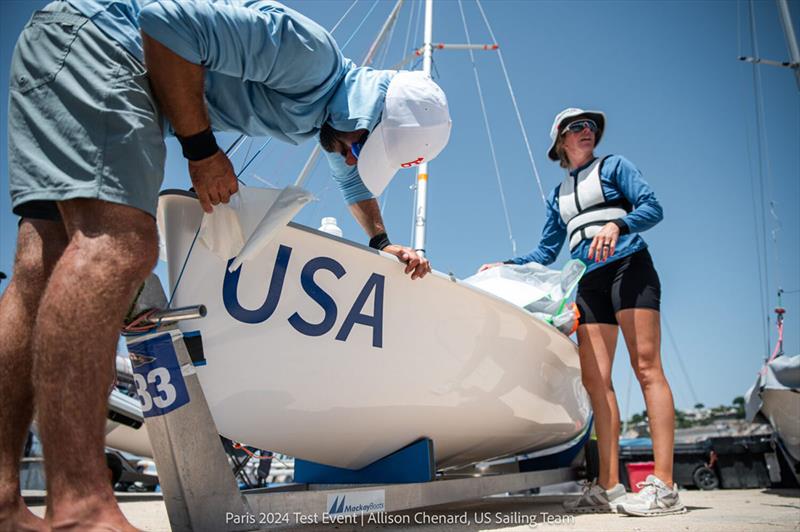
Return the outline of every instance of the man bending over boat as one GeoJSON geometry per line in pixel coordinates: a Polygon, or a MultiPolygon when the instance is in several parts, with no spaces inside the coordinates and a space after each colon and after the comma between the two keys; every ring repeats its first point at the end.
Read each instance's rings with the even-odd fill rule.
{"type": "Polygon", "coordinates": [[[450,123],[443,94],[429,79],[354,67],[323,27],[275,2],[150,2],[134,0],[72,0],[54,2],[35,14],[18,39],[11,64],[9,110],[9,176],[13,210],[20,218],[13,276],[0,301],[0,450],[0,529],[132,530],[115,502],[103,453],[106,404],[119,328],[132,297],[157,260],[157,234],[154,215],[165,162],[164,127],[170,127],[180,141],[200,203],[207,213],[238,190],[231,162],[218,148],[212,130],[235,131],[255,136],[270,135],[295,145],[316,135],[326,123],[338,134],[358,131],[358,139],[335,140],[338,153],[329,153],[333,176],[374,246],[401,258],[413,279],[430,272],[430,264],[409,248],[390,244],[373,193],[379,193],[397,169],[433,159],[448,141],[450,123]],[[48,488],[47,524],[29,512],[19,494],[19,456],[35,408],[44,449],[48,488]],[[394,128],[412,126],[427,130],[414,138],[391,135],[394,128]],[[384,134],[374,135],[383,115],[390,117],[384,134]],[[393,105],[385,98],[387,91],[401,96],[393,105]],[[419,118],[421,114],[440,121],[432,126],[419,118]],[[364,165],[354,163],[361,152],[364,165]]]}

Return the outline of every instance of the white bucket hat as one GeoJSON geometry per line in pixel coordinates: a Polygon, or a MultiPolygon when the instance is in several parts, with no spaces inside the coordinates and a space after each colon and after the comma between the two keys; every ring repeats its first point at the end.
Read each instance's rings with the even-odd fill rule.
{"type": "Polygon", "coordinates": [[[555,118],[550,131],[551,145],[548,151],[548,157],[554,161],[558,161],[559,158],[555,150],[556,142],[562,126],[566,125],[568,120],[580,117],[584,117],[595,121],[598,127],[598,131],[595,138],[595,146],[598,144],[603,134],[605,126],[605,114],[599,111],[588,111],[577,108],[567,108],[558,113],[555,118]]]}
{"type": "Polygon", "coordinates": [[[369,135],[359,155],[357,167],[362,180],[368,189],[376,196],[380,195],[399,169],[413,167],[433,160],[448,143],[452,122],[450,118],[447,101],[443,90],[427,75],[420,71],[401,71],[396,74],[389,85],[380,122],[369,135]]]}

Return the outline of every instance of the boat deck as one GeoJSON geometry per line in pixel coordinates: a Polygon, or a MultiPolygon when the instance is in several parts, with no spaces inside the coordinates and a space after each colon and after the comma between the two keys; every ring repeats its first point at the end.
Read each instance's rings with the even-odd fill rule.
{"type": "MultiPolygon", "coordinates": [[[[366,524],[315,525],[301,527],[291,526],[292,530],[361,530],[380,529],[426,531],[526,530],[536,529],[569,530],[661,531],[666,530],[699,531],[748,531],[752,530],[793,531],[800,530],[800,490],[753,489],[747,490],[685,491],[680,494],[690,511],[686,514],[653,518],[637,518],[614,515],[588,515],[566,516],[560,509],[560,504],[567,497],[558,495],[489,498],[474,502],[389,515],[406,520],[411,524],[390,525],[366,524]],[[476,524],[476,518],[486,513],[490,517],[484,524],[476,524]],[[465,515],[470,524],[458,523],[465,515]],[[417,524],[421,520],[427,520],[428,524],[417,524]]],[[[136,527],[152,532],[170,531],[165,504],[156,494],[118,494],[123,512],[136,527]]],[[[25,497],[34,512],[38,515],[44,515],[43,492],[24,492],[25,497]]]]}

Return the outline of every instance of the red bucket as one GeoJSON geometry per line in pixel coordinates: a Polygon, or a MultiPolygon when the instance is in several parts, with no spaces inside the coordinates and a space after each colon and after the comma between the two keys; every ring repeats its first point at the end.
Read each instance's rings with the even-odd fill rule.
{"type": "Polygon", "coordinates": [[[626,466],[630,487],[633,492],[638,492],[639,490],[637,483],[645,481],[648,475],[654,474],[654,469],[655,463],[651,461],[649,462],[643,462],[627,463],[626,466]]]}

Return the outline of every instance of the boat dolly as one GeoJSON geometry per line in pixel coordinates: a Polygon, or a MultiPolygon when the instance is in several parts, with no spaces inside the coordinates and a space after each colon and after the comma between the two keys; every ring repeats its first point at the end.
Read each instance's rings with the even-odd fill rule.
{"type": "MultiPolygon", "coordinates": [[[[205,314],[202,306],[151,313],[151,320],[159,325],[154,331],[126,338],[146,419],[146,423],[171,528],[175,531],[192,531],[251,530],[294,527],[309,524],[362,524],[364,515],[383,512],[395,512],[481,498],[492,495],[519,492],[577,478],[576,470],[569,467],[524,472],[506,466],[500,474],[475,474],[437,478],[431,454],[426,460],[430,465],[428,481],[384,484],[297,483],[284,486],[240,490],[225,452],[196,373],[197,357],[193,360],[177,322],[183,319],[201,318],[205,314]]],[[[151,275],[135,304],[137,310],[167,308],[167,300],[158,278],[151,275]]],[[[414,453],[432,447],[430,440],[423,440],[421,444],[409,446],[414,453]]]]}

